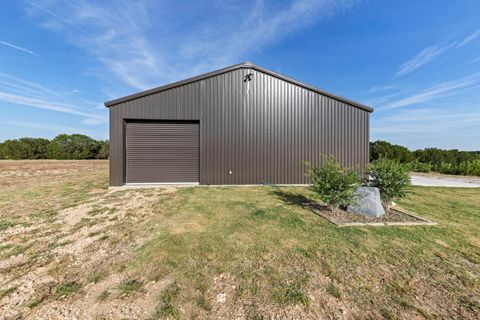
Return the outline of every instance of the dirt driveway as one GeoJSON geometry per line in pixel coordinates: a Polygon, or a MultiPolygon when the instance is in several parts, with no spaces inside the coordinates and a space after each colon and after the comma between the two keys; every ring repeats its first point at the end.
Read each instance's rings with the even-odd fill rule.
{"type": "Polygon", "coordinates": [[[0,201],[1,214],[0,219],[0,319],[29,318],[46,319],[127,318],[145,318],[152,314],[158,292],[167,284],[168,280],[145,282],[130,277],[126,265],[136,251],[148,238],[154,223],[152,205],[154,199],[171,197],[176,189],[156,189],[109,192],[106,185],[107,161],[84,162],[78,161],[64,162],[46,161],[33,163],[28,161],[1,161],[0,166],[0,183],[2,190],[0,201]],[[77,299],[67,299],[75,295],[77,299]]]}
{"type": "Polygon", "coordinates": [[[480,188],[480,177],[462,176],[450,175],[427,173],[411,173],[412,180],[412,184],[420,186],[428,186],[451,187],[476,188],[480,188]]]}

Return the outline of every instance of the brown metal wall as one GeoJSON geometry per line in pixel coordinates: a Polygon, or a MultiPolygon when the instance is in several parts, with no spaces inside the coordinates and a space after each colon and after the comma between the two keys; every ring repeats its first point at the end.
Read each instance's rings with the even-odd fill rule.
{"type": "Polygon", "coordinates": [[[188,182],[199,182],[199,127],[198,123],[172,122],[144,121],[127,122],[125,127],[126,137],[126,183],[146,183],[150,182],[165,183],[179,182],[183,183],[188,182]]]}
{"type": "Polygon", "coordinates": [[[360,172],[364,171],[368,162],[369,112],[253,69],[243,68],[126,102],[110,107],[110,185],[122,185],[125,181],[124,119],[171,120],[198,120],[200,124],[200,184],[259,184],[263,183],[296,184],[309,183],[305,175],[304,160],[319,165],[322,155],[334,154],[343,165],[357,168],[360,172]],[[242,81],[247,73],[253,73],[253,79],[246,82],[242,81]]]}

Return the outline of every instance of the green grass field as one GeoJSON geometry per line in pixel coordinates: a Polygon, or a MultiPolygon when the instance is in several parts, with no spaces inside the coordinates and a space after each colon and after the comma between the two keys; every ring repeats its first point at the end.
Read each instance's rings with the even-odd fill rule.
{"type": "Polygon", "coordinates": [[[80,316],[104,316],[119,306],[132,304],[132,313],[118,315],[142,318],[227,318],[266,319],[274,317],[315,319],[324,318],[454,318],[477,319],[480,313],[480,189],[414,187],[411,194],[398,204],[439,224],[434,226],[338,228],[302,207],[300,203],[313,196],[307,187],[199,187],[174,190],[142,189],[108,192],[106,185],[106,165],[102,164],[91,168],[87,175],[84,168],[44,181],[37,184],[9,184],[0,198],[2,239],[7,243],[0,250],[5,279],[1,280],[0,311],[5,315],[37,316],[54,314],[53,307],[65,308],[80,316]],[[26,286],[26,274],[46,267],[52,290],[36,287],[25,300],[8,311],[15,292],[26,286]],[[10,235],[15,228],[25,232],[10,235]],[[85,311],[80,310],[87,304],[94,306],[85,311]],[[32,308],[27,305],[39,300],[32,308]]]}
{"type": "Polygon", "coordinates": [[[405,207],[439,223],[437,227],[338,228],[299,206],[305,196],[310,199],[311,195],[307,188],[259,188],[202,188],[182,189],[177,193],[178,203],[166,211],[168,219],[159,234],[142,247],[132,266],[148,277],[160,277],[166,273],[183,288],[177,302],[179,306],[187,302],[194,292],[198,301],[212,299],[208,295],[216,276],[226,275],[226,282],[235,285],[232,299],[243,301],[238,305],[232,302],[232,312],[239,305],[248,306],[246,313],[262,315],[280,312],[285,305],[302,305],[302,312],[310,316],[323,315],[318,309],[327,307],[327,313],[336,312],[339,307],[359,316],[364,312],[389,318],[405,317],[409,314],[428,317],[459,316],[469,317],[479,313],[479,264],[480,190],[415,188],[413,194],[401,204],[405,207]],[[254,301],[263,301],[257,307],[254,301]]]}

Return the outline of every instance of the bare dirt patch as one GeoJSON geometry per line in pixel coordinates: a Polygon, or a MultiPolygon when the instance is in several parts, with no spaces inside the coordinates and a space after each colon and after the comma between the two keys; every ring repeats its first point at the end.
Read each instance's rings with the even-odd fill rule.
{"type": "Polygon", "coordinates": [[[1,184],[11,189],[12,196],[22,198],[22,206],[17,206],[2,199],[2,221],[14,216],[14,223],[6,225],[0,232],[0,242],[2,246],[0,253],[0,289],[7,288],[0,300],[0,319],[28,318],[45,319],[77,319],[101,317],[114,318],[148,318],[153,311],[157,295],[169,280],[164,279],[156,281],[141,279],[142,289],[126,298],[119,290],[119,284],[129,278],[128,265],[135,255],[135,250],[151,237],[150,229],[155,218],[155,212],[152,207],[160,198],[175,197],[175,188],[109,192],[105,187],[90,187],[96,185],[96,176],[105,177],[105,162],[100,161],[68,162],[46,161],[34,162],[1,162],[1,184]],[[28,189],[32,183],[43,186],[57,195],[57,199],[48,199],[52,193],[30,195],[28,189]],[[39,201],[47,202],[59,200],[58,194],[64,192],[66,204],[54,203],[45,207],[34,205],[39,201]],[[80,192],[85,193],[76,204],[67,203],[70,196],[80,192]],[[79,185],[72,188],[72,194],[64,191],[72,179],[79,185]],[[14,184],[26,185],[24,190],[13,189],[14,184]],[[21,212],[27,207],[30,213],[21,212]],[[49,209],[50,214],[40,214],[49,209]]]}

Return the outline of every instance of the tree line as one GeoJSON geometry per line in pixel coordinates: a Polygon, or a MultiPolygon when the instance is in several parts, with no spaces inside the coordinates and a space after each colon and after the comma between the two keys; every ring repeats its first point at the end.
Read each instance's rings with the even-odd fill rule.
{"type": "Polygon", "coordinates": [[[433,171],[448,174],[471,175],[480,176],[480,151],[460,151],[456,149],[446,150],[435,148],[428,148],[419,150],[411,151],[405,147],[384,141],[379,140],[374,142],[370,142],[370,162],[380,158],[385,158],[397,160],[402,163],[409,164],[411,170],[419,172],[429,172],[433,171]]]}
{"type": "MultiPolygon", "coordinates": [[[[379,140],[374,142],[370,142],[370,162],[382,158],[398,160],[401,163],[405,163],[409,165],[412,171],[423,172],[429,172],[433,171],[448,174],[473,175],[480,176],[480,151],[460,151],[456,149],[450,150],[444,150],[436,148],[428,148],[420,150],[411,151],[407,148],[399,145],[392,144],[385,141],[379,140]]],[[[85,135],[77,134],[60,134],[51,140],[40,138],[24,138],[7,140],[0,144],[0,159],[107,159],[109,155],[109,145],[108,140],[95,140],[85,135]]]]}
{"type": "Polygon", "coordinates": [[[18,139],[9,139],[0,144],[0,159],[90,159],[107,159],[109,154],[109,145],[108,140],[95,140],[85,135],[77,134],[60,134],[51,140],[40,138],[32,138],[26,137],[18,139]]]}

